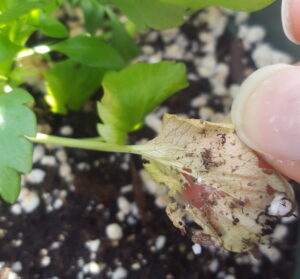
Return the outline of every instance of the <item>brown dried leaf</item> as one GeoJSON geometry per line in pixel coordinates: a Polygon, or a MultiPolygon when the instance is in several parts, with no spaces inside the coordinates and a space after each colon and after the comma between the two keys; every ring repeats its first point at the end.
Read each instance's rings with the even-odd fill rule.
{"type": "Polygon", "coordinates": [[[165,115],[161,134],[146,144],[143,149],[143,156],[146,162],[144,167],[158,183],[166,185],[169,189],[169,193],[176,201],[167,207],[167,213],[174,225],[184,232],[188,229],[189,225],[187,220],[192,219],[200,228],[196,231],[192,231],[192,240],[205,245],[221,246],[230,251],[241,252],[253,249],[259,243],[269,243],[273,226],[278,222],[280,217],[292,214],[295,208],[294,196],[293,191],[289,183],[260,159],[257,154],[240,141],[236,134],[232,125],[211,123],[201,120],[181,118],[173,115],[165,115]]]}

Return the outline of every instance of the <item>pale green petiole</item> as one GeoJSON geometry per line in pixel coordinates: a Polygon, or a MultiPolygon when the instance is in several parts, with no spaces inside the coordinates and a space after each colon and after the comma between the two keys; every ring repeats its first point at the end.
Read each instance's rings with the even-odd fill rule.
{"type": "Polygon", "coordinates": [[[61,137],[48,135],[47,134],[37,133],[36,137],[25,137],[32,142],[64,146],[66,147],[77,148],[92,150],[111,152],[131,153],[140,155],[143,153],[139,150],[138,145],[120,145],[108,143],[93,139],[77,139],[61,137]]]}
{"type": "Polygon", "coordinates": [[[178,147],[163,144],[161,145],[155,145],[151,144],[151,141],[145,144],[133,145],[120,145],[111,143],[103,142],[97,138],[83,139],[78,139],[68,138],[56,136],[46,135],[48,134],[37,133],[36,137],[25,137],[32,142],[39,143],[57,145],[67,147],[108,152],[128,153],[140,155],[147,159],[154,160],[158,162],[176,167],[183,168],[179,163],[174,161],[172,155],[179,151],[178,147]],[[171,160],[169,159],[171,154],[171,160]]]}

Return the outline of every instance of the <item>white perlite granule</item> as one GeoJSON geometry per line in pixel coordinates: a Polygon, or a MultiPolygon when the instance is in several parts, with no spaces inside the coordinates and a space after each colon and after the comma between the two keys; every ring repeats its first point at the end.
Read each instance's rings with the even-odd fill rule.
{"type": "Polygon", "coordinates": [[[111,278],[114,279],[123,279],[127,277],[127,273],[128,273],[126,269],[122,267],[117,267],[113,272],[111,278]]]}
{"type": "Polygon", "coordinates": [[[107,235],[109,239],[114,240],[118,240],[122,238],[123,234],[123,233],[122,229],[120,225],[116,223],[111,223],[113,224],[109,224],[106,228],[106,235],[107,235]]]}
{"type": "Polygon", "coordinates": [[[192,247],[192,249],[195,255],[200,255],[202,250],[202,247],[198,244],[194,244],[192,247]]]}

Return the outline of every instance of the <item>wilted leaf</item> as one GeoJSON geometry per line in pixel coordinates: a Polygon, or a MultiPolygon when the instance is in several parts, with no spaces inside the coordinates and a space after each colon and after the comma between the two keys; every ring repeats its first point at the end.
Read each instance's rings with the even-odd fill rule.
{"type": "Polygon", "coordinates": [[[270,239],[269,235],[272,231],[272,225],[278,221],[280,217],[292,214],[295,207],[293,190],[287,181],[267,165],[263,163],[255,153],[240,141],[232,127],[224,124],[217,124],[195,119],[185,119],[169,115],[165,115],[163,125],[163,129],[160,135],[145,145],[139,147],[146,161],[145,168],[157,182],[166,185],[175,202],[168,206],[167,212],[176,227],[180,228],[184,233],[188,228],[189,224],[186,217],[190,217],[200,228],[196,231],[192,231],[194,241],[206,245],[221,246],[230,251],[239,252],[251,250],[259,243],[267,243],[270,239]]]}

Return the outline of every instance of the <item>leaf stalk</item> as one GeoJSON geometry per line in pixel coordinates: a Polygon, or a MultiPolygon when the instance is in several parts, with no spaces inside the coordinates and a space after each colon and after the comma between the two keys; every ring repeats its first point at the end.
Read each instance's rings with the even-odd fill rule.
{"type": "Polygon", "coordinates": [[[41,133],[37,133],[36,137],[25,137],[32,142],[39,143],[56,145],[74,148],[78,148],[90,150],[95,150],[99,151],[112,152],[129,153],[141,155],[141,152],[135,148],[135,145],[119,145],[111,143],[108,143],[93,139],[78,139],[61,137],[57,136],[53,136],[41,133]]]}

